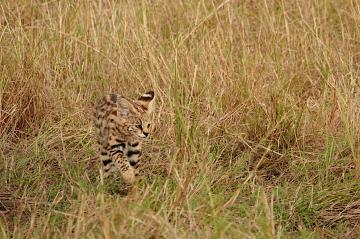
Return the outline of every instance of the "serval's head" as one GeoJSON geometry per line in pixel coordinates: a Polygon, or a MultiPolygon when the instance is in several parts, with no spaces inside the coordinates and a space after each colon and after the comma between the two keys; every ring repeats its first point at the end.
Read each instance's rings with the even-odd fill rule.
{"type": "Polygon", "coordinates": [[[145,94],[141,95],[138,99],[134,101],[132,105],[133,109],[131,113],[128,118],[127,126],[128,132],[133,136],[143,139],[147,138],[151,132],[153,128],[153,113],[155,109],[155,95],[154,91],[147,91],[145,94]]]}

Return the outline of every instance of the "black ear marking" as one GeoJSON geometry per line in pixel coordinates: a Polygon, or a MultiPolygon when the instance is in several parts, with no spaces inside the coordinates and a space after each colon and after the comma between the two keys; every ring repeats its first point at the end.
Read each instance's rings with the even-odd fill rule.
{"type": "Polygon", "coordinates": [[[148,91],[144,94],[148,94],[152,96],[153,98],[155,94],[153,90],[149,90],[151,91],[148,91]]]}
{"type": "Polygon", "coordinates": [[[147,91],[147,92],[138,98],[138,100],[147,102],[153,100],[155,95],[154,91],[147,91]]]}

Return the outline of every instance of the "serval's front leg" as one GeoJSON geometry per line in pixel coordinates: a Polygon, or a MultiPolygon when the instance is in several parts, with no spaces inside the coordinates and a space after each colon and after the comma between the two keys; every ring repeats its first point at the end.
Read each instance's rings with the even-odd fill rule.
{"type": "Polygon", "coordinates": [[[130,164],[127,158],[122,155],[117,155],[115,159],[114,158],[114,163],[121,174],[125,182],[129,184],[133,184],[135,181],[135,171],[133,167],[130,164]]]}
{"type": "Polygon", "coordinates": [[[127,158],[124,154],[126,145],[125,142],[123,142],[117,139],[116,143],[110,145],[109,151],[110,153],[111,161],[116,168],[116,169],[120,171],[122,177],[126,183],[133,184],[135,181],[135,172],[134,168],[130,165],[130,163],[127,158]]]}

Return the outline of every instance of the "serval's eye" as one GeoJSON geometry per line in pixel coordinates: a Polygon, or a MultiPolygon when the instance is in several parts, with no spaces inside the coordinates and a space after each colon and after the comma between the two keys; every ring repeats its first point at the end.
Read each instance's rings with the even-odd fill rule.
{"type": "Polygon", "coordinates": [[[137,124],[139,125],[136,125],[136,129],[137,128],[141,130],[143,130],[143,128],[141,124],[137,124]]]}
{"type": "Polygon", "coordinates": [[[151,124],[149,122],[147,125],[147,128],[150,128],[151,126],[151,124]]]}

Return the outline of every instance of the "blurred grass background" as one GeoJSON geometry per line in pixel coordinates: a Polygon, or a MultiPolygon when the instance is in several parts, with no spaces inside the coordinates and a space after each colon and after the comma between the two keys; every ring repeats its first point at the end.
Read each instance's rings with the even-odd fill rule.
{"type": "Polygon", "coordinates": [[[360,2],[348,0],[288,1],[263,0],[195,1],[136,0],[130,1],[101,0],[89,1],[68,1],[2,0],[0,6],[0,236],[6,238],[359,238],[360,231],[360,2]],[[156,129],[147,147],[143,162],[143,175],[133,189],[124,196],[122,180],[115,176],[101,185],[97,179],[99,163],[96,159],[90,114],[92,102],[105,94],[115,92],[131,97],[135,97],[148,89],[154,89],[158,95],[156,129]]]}

